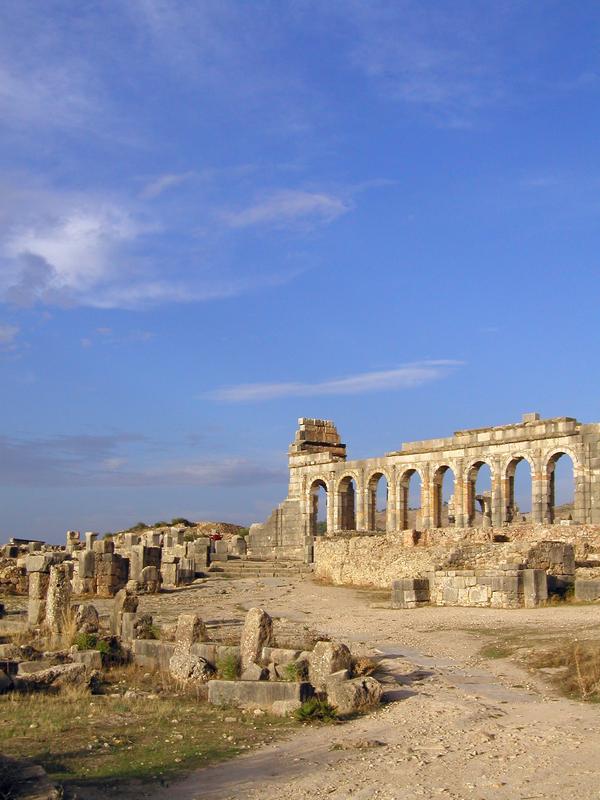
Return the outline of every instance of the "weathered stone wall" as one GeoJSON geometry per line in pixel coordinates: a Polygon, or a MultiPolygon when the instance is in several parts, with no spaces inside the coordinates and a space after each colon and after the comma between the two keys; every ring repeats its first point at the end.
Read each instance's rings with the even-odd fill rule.
{"type": "MultiPolygon", "coordinates": [[[[572,546],[566,541],[551,541],[558,526],[530,526],[531,538],[526,539],[523,531],[520,540],[508,542],[469,540],[469,529],[464,530],[464,538],[442,544],[407,546],[405,537],[396,533],[329,537],[318,537],[315,542],[315,577],[340,585],[370,586],[388,590],[392,581],[401,578],[426,578],[433,572],[442,570],[479,569],[496,569],[505,564],[521,565],[546,570],[549,575],[561,578],[568,576],[574,579],[575,563],[572,546]]],[[[591,527],[586,530],[591,538],[594,533],[600,543],[600,525],[593,532],[591,527]]],[[[570,528],[572,535],[576,528],[570,528]]]]}
{"type": "Polygon", "coordinates": [[[532,479],[531,522],[535,524],[552,524],[554,520],[555,493],[554,474],[557,458],[567,454],[573,462],[574,478],[573,523],[600,525],[600,423],[584,424],[568,417],[541,419],[538,414],[526,414],[520,423],[495,427],[458,431],[451,437],[406,443],[399,449],[380,457],[355,461],[346,460],[346,449],[332,421],[301,418],[295,439],[289,449],[290,480],[287,498],[264,524],[252,526],[249,537],[249,554],[311,560],[317,527],[318,491],[324,489],[327,497],[326,527],[328,535],[350,529],[362,532],[375,529],[377,483],[382,478],[387,482],[386,532],[401,531],[409,527],[408,493],[411,476],[417,473],[421,481],[420,527],[434,537],[433,530],[445,524],[442,497],[443,475],[450,469],[455,477],[451,516],[456,527],[455,538],[479,519],[481,528],[515,537],[506,530],[519,526],[513,524],[518,518],[514,495],[514,477],[517,464],[522,460],[529,464],[532,479]],[[475,495],[478,469],[484,464],[488,465],[491,473],[491,491],[488,496],[475,495]]]}

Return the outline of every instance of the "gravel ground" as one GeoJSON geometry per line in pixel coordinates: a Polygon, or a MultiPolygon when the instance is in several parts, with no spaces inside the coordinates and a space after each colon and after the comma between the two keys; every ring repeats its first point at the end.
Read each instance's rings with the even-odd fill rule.
{"type": "Polygon", "coordinates": [[[363,591],[317,584],[309,578],[271,580],[210,581],[168,594],[144,597],[141,610],[152,611],[161,622],[168,623],[184,610],[195,610],[208,621],[227,620],[226,627],[235,632],[246,609],[258,604],[290,625],[307,625],[348,643],[355,652],[379,655],[386,670],[386,704],[374,713],[343,725],[303,728],[289,738],[231,762],[202,770],[150,796],[179,800],[229,798],[272,800],[291,795],[297,800],[311,798],[403,800],[410,798],[475,798],[479,800],[525,800],[574,795],[580,800],[600,797],[600,766],[598,762],[600,708],[559,697],[549,686],[508,659],[481,659],[479,651],[494,635],[516,631],[522,636],[559,636],[580,631],[582,638],[599,629],[600,617],[598,606],[561,606],[529,610],[434,608],[395,611],[384,607],[384,596],[363,591]]]}

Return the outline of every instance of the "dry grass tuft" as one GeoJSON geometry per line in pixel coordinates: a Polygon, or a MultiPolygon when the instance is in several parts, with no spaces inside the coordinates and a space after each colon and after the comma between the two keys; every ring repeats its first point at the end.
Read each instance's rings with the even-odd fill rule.
{"type": "Polygon", "coordinates": [[[352,658],[352,674],[357,677],[371,675],[377,671],[379,665],[377,661],[367,656],[357,656],[352,658]]]}
{"type": "Polygon", "coordinates": [[[552,677],[553,683],[567,695],[587,701],[600,702],[600,642],[596,640],[571,640],[556,645],[555,647],[532,653],[529,657],[528,662],[534,669],[557,670],[552,677]]]}

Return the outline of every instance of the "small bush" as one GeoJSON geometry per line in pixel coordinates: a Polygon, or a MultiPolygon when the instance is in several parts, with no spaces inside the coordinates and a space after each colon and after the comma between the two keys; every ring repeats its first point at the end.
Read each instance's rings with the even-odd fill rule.
{"type": "Polygon", "coordinates": [[[216,666],[219,677],[224,680],[236,680],[239,676],[241,667],[239,657],[232,653],[223,656],[217,660],[216,666]]]}
{"type": "Polygon", "coordinates": [[[315,697],[304,702],[292,715],[298,721],[304,723],[315,722],[332,723],[337,721],[337,709],[325,700],[315,697]]]}
{"type": "Polygon", "coordinates": [[[79,651],[90,650],[96,650],[101,653],[102,656],[108,656],[110,652],[110,645],[106,640],[100,639],[97,634],[85,633],[79,633],[73,638],[73,643],[79,651]]]}
{"type": "Polygon", "coordinates": [[[282,671],[283,680],[290,682],[298,682],[302,680],[301,668],[297,663],[292,661],[288,663],[283,666],[282,671]]]}
{"type": "Polygon", "coordinates": [[[172,525],[181,525],[187,527],[193,527],[193,523],[186,519],[187,518],[180,517],[176,517],[178,518],[173,518],[171,522],[172,525]]]}
{"type": "Polygon", "coordinates": [[[361,676],[372,675],[377,669],[378,665],[375,660],[367,656],[357,656],[352,659],[352,674],[357,677],[361,676]]]}
{"type": "Polygon", "coordinates": [[[73,643],[77,648],[79,652],[80,651],[96,649],[96,646],[98,642],[98,638],[97,635],[88,633],[78,633],[74,638],[73,643]]]}

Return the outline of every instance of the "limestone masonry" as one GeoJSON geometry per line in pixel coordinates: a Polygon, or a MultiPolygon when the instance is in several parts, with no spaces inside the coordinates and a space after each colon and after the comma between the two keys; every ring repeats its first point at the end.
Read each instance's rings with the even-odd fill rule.
{"type": "Polygon", "coordinates": [[[317,513],[319,490],[325,490],[327,498],[326,530],[328,537],[351,531],[356,535],[376,531],[376,496],[379,479],[387,481],[386,534],[418,528],[420,532],[480,527],[489,529],[487,539],[493,540],[493,534],[523,521],[519,517],[514,495],[514,478],[517,464],[524,459],[530,466],[532,482],[531,526],[552,525],[555,521],[555,465],[561,455],[569,455],[574,467],[574,507],[569,521],[575,525],[600,525],[600,423],[585,424],[569,417],[542,419],[535,413],[524,414],[521,422],[502,426],[458,431],[451,437],[406,443],[399,449],[380,457],[351,461],[347,460],[346,449],[333,422],[328,420],[300,418],[295,438],[289,449],[289,488],[287,497],[265,523],[252,525],[249,537],[249,551],[253,557],[295,559],[311,563],[314,559],[314,544],[318,537],[317,513]],[[409,524],[409,482],[417,474],[422,482],[419,525],[409,524]],[[491,492],[477,496],[475,487],[479,468],[486,463],[491,473],[491,492]],[[446,509],[442,500],[443,476],[449,469],[454,475],[454,496],[446,509]]]}

